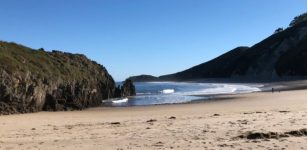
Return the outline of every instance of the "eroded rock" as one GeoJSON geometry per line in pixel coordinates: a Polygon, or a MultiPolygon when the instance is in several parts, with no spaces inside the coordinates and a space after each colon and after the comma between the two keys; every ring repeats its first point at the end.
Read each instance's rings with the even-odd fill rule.
{"type": "Polygon", "coordinates": [[[115,90],[115,82],[104,67],[97,63],[88,59],[83,55],[66,53],[58,51],[49,52],[34,50],[14,43],[0,42],[0,115],[5,115],[9,114],[37,112],[43,110],[49,111],[80,110],[89,107],[98,106],[101,104],[103,99],[113,98],[115,90]]]}
{"type": "Polygon", "coordinates": [[[121,91],[122,97],[135,96],[136,94],[135,86],[134,85],[132,81],[133,80],[128,79],[126,80],[125,81],[122,87],[121,86],[121,91]]]}

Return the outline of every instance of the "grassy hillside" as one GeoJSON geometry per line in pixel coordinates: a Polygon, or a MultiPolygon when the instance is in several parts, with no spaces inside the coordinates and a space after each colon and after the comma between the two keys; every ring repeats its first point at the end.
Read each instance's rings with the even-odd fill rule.
{"type": "Polygon", "coordinates": [[[281,76],[286,76],[284,75],[291,76],[306,76],[307,74],[307,38],[304,39],[304,40],[300,42],[297,46],[294,47],[283,55],[280,58],[276,65],[277,73],[281,76]]]}
{"type": "Polygon", "coordinates": [[[238,60],[241,56],[248,48],[249,47],[239,47],[237,48],[232,50],[223,55],[216,58],[210,61],[196,66],[182,72],[177,73],[175,74],[163,76],[160,77],[161,80],[187,80],[191,79],[210,78],[223,78],[230,77],[234,70],[236,66],[238,60]]]}
{"type": "Polygon", "coordinates": [[[47,78],[53,80],[63,79],[65,81],[77,80],[81,80],[93,74],[93,71],[102,70],[107,73],[106,69],[102,66],[94,62],[87,59],[84,55],[76,54],[64,53],[59,51],[47,52],[41,49],[39,50],[34,50],[30,48],[20,45],[14,43],[0,42],[0,68],[5,70],[10,73],[19,73],[26,74],[30,72],[38,76],[43,78],[47,78]],[[90,70],[92,71],[84,71],[86,70],[90,70]]]}
{"type": "Polygon", "coordinates": [[[230,51],[210,61],[180,72],[173,74],[159,77],[160,80],[188,80],[210,78],[228,78],[237,77],[267,79],[288,76],[307,76],[307,27],[307,21],[303,21],[296,25],[278,33],[274,34],[260,42],[250,48],[240,47],[230,51]]]}
{"type": "Polygon", "coordinates": [[[146,76],[139,76],[131,77],[134,81],[144,81],[144,77],[145,77],[146,81],[150,81],[163,80],[161,81],[172,80],[178,81],[203,79],[214,78],[235,78],[239,80],[241,79],[266,80],[272,80],[286,78],[303,78],[307,77],[307,24],[306,13],[295,18],[287,29],[283,30],[279,30],[267,38],[249,48],[245,47],[239,47],[228,52],[212,60],[193,67],[189,69],[173,74],[158,77],[146,76]]]}

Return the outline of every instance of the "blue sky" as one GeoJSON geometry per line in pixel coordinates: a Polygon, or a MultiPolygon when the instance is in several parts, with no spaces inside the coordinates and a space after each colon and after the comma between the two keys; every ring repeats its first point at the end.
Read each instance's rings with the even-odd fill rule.
{"type": "Polygon", "coordinates": [[[238,46],[252,46],[273,33],[277,27],[287,27],[291,20],[296,16],[307,11],[307,0],[301,0],[247,0],[1,0],[0,11],[0,40],[16,42],[34,48],[44,48],[48,50],[60,50],[75,53],[83,53],[91,59],[103,64],[117,81],[122,80],[133,75],[145,74],[160,75],[177,72],[209,60],[238,46]]]}

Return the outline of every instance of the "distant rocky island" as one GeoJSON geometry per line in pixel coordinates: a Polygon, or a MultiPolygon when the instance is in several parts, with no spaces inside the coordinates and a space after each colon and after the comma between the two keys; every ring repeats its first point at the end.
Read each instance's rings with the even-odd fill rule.
{"type": "Polygon", "coordinates": [[[0,41],[0,114],[6,114],[23,113],[36,112],[44,110],[48,111],[79,110],[90,107],[101,106],[102,100],[111,98],[135,95],[135,88],[131,80],[126,80],[122,87],[116,87],[115,83],[112,77],[102,65],[90,60],[83,55],[79,54],[74,54],[57,51],[48,52],[43,49],[36,50],[17,44],[0,41]]]}
{"type": "Polygon", "coordinates": [[[251,47],[238,47],[212,60],[177,73],[156,77],[148,75],[145,75],[130,77],[130,79],[137,82],[158,81],[185,81],[217,78],[238,79],[267,80],[298,78],[305,78],[307,75],[307,12],[294,18],[287,29],[279,28],[269,37],[251,47]]]}

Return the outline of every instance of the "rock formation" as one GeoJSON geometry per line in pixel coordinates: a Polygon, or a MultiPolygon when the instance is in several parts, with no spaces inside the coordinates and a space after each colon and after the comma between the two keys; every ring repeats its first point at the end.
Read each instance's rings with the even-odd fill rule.
{"type": "Polygon", "coordinates": [[[115,94],[114,94],[115,96],[113,97],[118,98],[124,97],[135,96],[136,94],[136,92],[135,87],[132,80],[130,79],[126,79],[123,83],[123,85],[121,86],[119,85],[115,90],[115,94]]]}
{"type": "Polygon", "coordinates": [[[136,94],[135,86],[134,85],[132,81],[133,80],[127,79],[124,83],[122,87],[121,88],[121,93],[122,97],[135,96],[136,94]]]}
{"type": "MultiPolygon", "coordinates": [[[[38,50],[34,50],[14,43],[0,42],[0,114],[7,114],[22,113],[37,112],[43,110],[51,111],[72,110],[80,110],[88,107],[99,106],[102,102],[102,100],[115,97],[115,82],[104,67],[93,61],[87,59],[84,55],[65,53],[58,51],[47,52],[42,49],[38,50]]],[[[125,94],[130,92],[130,89],[124,88],[125,94]]]]}

